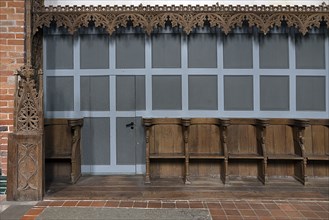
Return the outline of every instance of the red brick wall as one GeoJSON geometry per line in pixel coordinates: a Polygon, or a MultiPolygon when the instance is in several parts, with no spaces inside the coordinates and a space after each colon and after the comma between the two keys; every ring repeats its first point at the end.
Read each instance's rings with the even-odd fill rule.
{"type": "Polygon", "coordinates": [[[1,0],[0,3],[0,131],[0,167],[2,170],[2,175],[7,175],[7,159],[8,133],[13,132],[13,123],[14,89],[14,72],[24,64],[24,6],[25,8],[24,0],[1,0]]]}

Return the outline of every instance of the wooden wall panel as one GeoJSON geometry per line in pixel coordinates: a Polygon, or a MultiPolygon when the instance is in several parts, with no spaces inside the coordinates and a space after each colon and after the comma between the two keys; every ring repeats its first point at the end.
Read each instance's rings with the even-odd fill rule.
{"type": "Polygon", "coordinates": [[[223,155],[223,149],[220,140],[220,131],[218,126],[214,125],[191,125],[189,128],[189,152],[192,153],[216,153],[222,155],[223,155]]]}
{"type": "Polygon", "coordinates": [[[228,136],[227,140],[228,152],[232,154],[256,154],[257,152],[257,143],[256,128],[252,125],[230,125],[228,128],[228,136]]]}
{"type": "Polygon", "coordinates": [[[156,162],[153,158],[152,160],[153,162],[151,163],[150,168],[150,173],[152,177],[157,177],[162,178],[171,177],[182,178],[184,175],[185,170],[183,164],[184,166],[183,160],[177,159],[156,159],[156,162]]]}
{"type": "Polygon", "coordinates": [[[60,182],[67,183],[71,182],[71,161],[69,160],[65,161],[61,161],[61,163],[59,163],[56,161],[47,161],[47,163],[45,165],[45,173],[46,171],[45,179],[47,184],[48,184],[52,182],[60,182]]]}
{"type": "Polygon", "coordinates": [[[329,128],[325,126],[321,125],[314,125],[307,127],[305,130],[305,152],[308,156],[309,154],[318,155],[329,154],[329,128]]]}
{"type": "Polygon", "coordinates": [[[294,146],[293,133],[293,129],[291,126],[285,125],[271,125],[266,128],[267,132],[266,139],[266,144],[267,154],[294,154],[294,146]]]}
{"type": "MultiPolygon", "coordinates": [[[[228,170],[228,175],[231,176],[252,177],[250,176],[257,177],[258,175],[258,162],[253,160],[231,160],[229,161],[228,170]]],[[[260,160],[259,162],[261,162],[260,160]]]]}
{"type": "Polygon", "coordinates": [[[67,119],[66,121],[58,119],[56,124],[53,123],[45,124],[45,149],[46,157],[50,157],[54,155],[67,155],[65,156],[71,155],[71,142],[72,144],[71,135],[71,129],[68,125],[67,119]]]}
{"type": "Polygon", "coordinates": [[[324,123],[319,123],[318,120],[312,120],[310,126],[306,127],[304,136],[305,140],[304,147],[305,145],[305,153],[307,158],[306,175],[309,177],[329,177],[329,129],[328,124],[324,123]]]}
{"type": "Polygon", "coordinates": [[[329,178],[329,161],[308,161],[306,172],[306,175],[309,177],[325,177],[329,178]]]}
{"type": "Polygon", "coordinates": [[[179,125],[156,125],[152,127],[151,134],[151,146],[150,153],[152,154],[154,153],[163,154],[184,153],[184,141],[182,133],[182,127],[179,125]]]}
{"type": "Polygon", "coordinates": [[[284,177],[293,176],[295,175],[294,170],[294,162],[290,161],[287,161],[276,160],[268,162],[267,171],[269,177],[284,177]]]}
{"type": "MultiPolygon", "coordinates": [[[[227,145],[229,157],[231,156],[235,158],[244,155],[256,155],[259,153],[257,149],[258,148],[257,143],[257,130],[254,125],[254,120],[250,119],[250,120],[246,119],[242,120],[236,119],[237,120],[232,120],[232,124],[228,127],[227,138],[227,145]]],[[[236,176],[245,177],[256,177],[259,175],[258,168],[261,161],[245,159],[230,159],[228,167],[228,175],[232,177],[238,177],[236,176]]],[[[243,156],[246,158],[249,156],[243,156]]]]}
{"type": "Polygon", "coordinates": [[[221,177],[222,161],[218,160],[211,160],[205,159],[201,160],[199,159],[197,160],[190,160],[189,164],[190,174],[191,177],[221,177]]]}

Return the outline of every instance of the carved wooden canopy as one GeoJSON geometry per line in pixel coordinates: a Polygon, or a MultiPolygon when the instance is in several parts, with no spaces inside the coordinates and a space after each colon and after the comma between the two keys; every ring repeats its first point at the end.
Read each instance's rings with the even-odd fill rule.
{"type": "Polygon", "coordinates": [[[33,11],[33,35],[41,28],[50,26],[53,21],[59,27],[66,27],[70,33],[73,33],[81,27],[87,27],[91,21],[98,27],[103,27],[111,35],[118,27],[126,27],[129,23],[134,27],[142,27],[148,35],[157,27],[164,27],[166,23],[170,22],[173,27],[180,27],[188,34],[195,28],[207,25],[220,28],[224,33],[228,34],[233,28],[242,26],[246,21],[250,26],[254,26],[258,27],[260,31],[266,34],[270,29],[276,26],[281,27],[284,23],[289,27],[294,27],[303,34],[306,34],[310,28],[316,27],[318,28],[323,25],[329,28],[329,5],[309,6],[231,6],[218,5],[206,6],[208,5],[200,6],[128,6],[52,6],[46,7],[41,4],[35,4],[33,11]]]}

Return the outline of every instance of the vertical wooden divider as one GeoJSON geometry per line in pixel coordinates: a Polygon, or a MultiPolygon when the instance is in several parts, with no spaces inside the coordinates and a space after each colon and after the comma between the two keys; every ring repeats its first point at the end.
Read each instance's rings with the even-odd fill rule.
{"type": "Polygon", "coordinates": [[[189,133],[190,119],[186,118],[183,118],[182,121],[183,129],[184,145],[185,163],[185,181],[184,179],[185,184],[191,184],[189,170],[189,133]]]}

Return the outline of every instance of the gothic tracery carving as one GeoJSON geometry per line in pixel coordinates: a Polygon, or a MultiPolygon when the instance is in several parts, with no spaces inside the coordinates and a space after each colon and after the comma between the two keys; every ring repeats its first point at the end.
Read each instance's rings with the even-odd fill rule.
{"type": "Polygon", "coordinates": [[[88,26],[89,22],[94,22],[96,27],[104,27],[111,35],[119,26],[126,27],[129,21],[134,27],[141,26],[149,35],[156,27],[162,27],[169,21],[173,27],[180,27],[188,34],[192,32],[195,27],[204,27],[206,22],[212,27],[218,27],[227,35],[233,28],[241,26],[244,22],[248,22],[252,26],[257,26],[261,32],[265,34],[274,26],[281,26],[282,22],[286,22],[289,27],[296,27],[302,34],[306,34],[310,28],[320,26],[321,22],[327,23],[327,27],[329,27],[329,5],[311,6],[231,6],[216,5],[209,6],[203,6],[62,6],[36,7],[34,13],[34,24],[33,33],[37,32],[39,28],[48,27],[53,21],[59,26],[66,27],[71,34],[83,26],[88,26]]]}
{"type": "Polygon", "coordinates": [[[38,186],[37,181],[38,166],[37,157],[37,145],[35,144],[27,143],[23,143],[18,146],[18,182],[17,186],[19,191],[32,190],[37,190],[38,186]]]}
{"type": "Polygon", "coordinates": [[[42,112],[42,94],[41,96],[42,89],[37,91],[35,79],[35,73],[34,69],[32,69],[30,65],[25,65],[18,71],[16,77],[17,87],[15,96],[15,131],[20,133],[33,132],[42,132],[41,118],[43,117],[42,112]]]}

